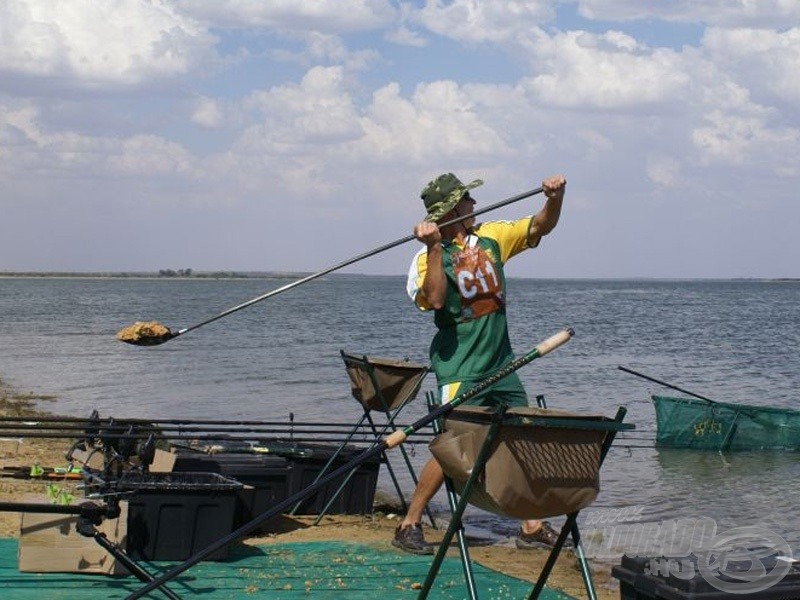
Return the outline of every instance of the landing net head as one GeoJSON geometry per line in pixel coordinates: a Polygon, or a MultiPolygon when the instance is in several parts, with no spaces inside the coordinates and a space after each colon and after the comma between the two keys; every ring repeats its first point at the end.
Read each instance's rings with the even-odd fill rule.
{"type": "Polygon", "coordinates": [[[132,325],[122,329],[115,335],[116,339],[133,345],[144,346],[153,346],[162,344],[172,338],[176,335],[167,327],[157,322],[145,322],[137,321],[132,325]]]}

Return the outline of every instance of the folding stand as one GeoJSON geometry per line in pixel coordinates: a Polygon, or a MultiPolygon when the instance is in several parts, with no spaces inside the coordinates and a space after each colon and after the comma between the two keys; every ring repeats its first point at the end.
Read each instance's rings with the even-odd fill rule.
{"type": "MultiPolygon", "coordinates": [[[[414,363],[410,361],[354,355],[339,351],[350,379],[352,396],[362,405],[363,413],[341,445],[316,477],[315,482],[328,472],[336,459],[359,429],[367,422],[374,436],[373,444],[377,444],[383,435],[395,430],[395,421],[402,409],[415,398],[429,369],[426,365],[414,363]],[[380,425],[380,429],[370,414],[374,411],[382,413],[386,421],[380,425]]],[[[407,504],[392,466],[387,455],[383,453],[380,460],[386,464],[390,477],[399,497],[403,510],[407,510],[407,504]]],[[[351,471],[331,497],[315,520],[317,525],[355,473],[351,471]]],[[[417,477],[404,446],[400,446],[401,453],[413,482],[417,484],[417,477]]],[[[432,516],[428,513],[431,523],[434,523],[432,516]]],[[[297,511],[298,505],[292,512],[297,511]]]]}
{"type": "MultiPolygon", "coordinates": [[[[567,519],[530,595],[530,600],[538,598],[562,549],[567,536],[571,534],[575,545],[575,553],[590,600],[595,600],[596,596],[587,561],[581,545],[577,521],[579,511],[594,502],[599,486],[599,469],[618,431],[635,428],[632,424],[623,424],[626,408],[619,408],[614,419],[595,416],[585,417],[561,411],[533,408],[508,408],[504,406],[497,409],[482,407],[463,407],[452,412],[445,425],[445,433],[431,443],[431,451],[440,463],[450,483],[460,496],[447,530],[435,556],[419,596],[421,600],[427,598],[455,532],[462,528],[462,517],[468,503],[501,516],[519,519],[535,519],[566,514],[567,519]]],[[[471,570],[465,566],[465,576],[470,599],[477,598],[471,570]]],[[[465,544],[459,540],[463,564],[469,565],[465,544]]]]}

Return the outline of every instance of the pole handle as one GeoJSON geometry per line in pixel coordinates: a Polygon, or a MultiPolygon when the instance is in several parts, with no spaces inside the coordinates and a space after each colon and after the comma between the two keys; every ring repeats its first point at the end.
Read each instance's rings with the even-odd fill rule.
{"type": "Polygon", "coordinates": [[[538,357],[542,357],[564,344],[574,335],[574,331],[571,327],[555,334],[549,338],[541,342],[535,349],[538,357]]]}
{"type": "Polygon", "coordinates": [[[403,430],[397,430],[391,434],[384,439],[385,446],[389,449],[394,448],[405,442],[408,436],[403,430]]]}

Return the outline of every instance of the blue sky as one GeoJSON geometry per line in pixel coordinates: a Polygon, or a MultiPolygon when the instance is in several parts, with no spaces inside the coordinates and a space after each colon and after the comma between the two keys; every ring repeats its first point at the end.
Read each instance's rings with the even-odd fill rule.
{"type": "MultiPolygon", "coordinates": [[[[598,0],[552,1],[226,0],[5,0],[0,11],[0,271],[138,271],[163,269],[317,271],[407,235],[423,213],[419,191],[429,179],[444,171],[487,182],[475,195],[483,206],[536,187],[549,174],[564,173],[569,183],[561,223],[539,248],[512,261],[509,274],[530,277],[799,277],[800,83],[800,4],[794,0],[598,0]]],[[[349,267],[349,272],[403,274],[416,247],[413,242],[349,267]]],[[[541,196],[499,210],[494,216],[507,219],[537,211],[541,196]]]]}

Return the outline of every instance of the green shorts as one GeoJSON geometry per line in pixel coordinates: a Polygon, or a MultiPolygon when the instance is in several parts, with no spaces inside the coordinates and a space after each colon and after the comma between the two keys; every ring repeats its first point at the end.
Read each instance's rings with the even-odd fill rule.
{"type": "MultiPolygon", "coordinates": [[[[476,395],[463,402],[464,406],[497,406],[503,402],[510,407],[528,407],[527,395],[517,373],[512,373],[487,388],[476,395]]],[[[460,394],[466,392],[482,380],[467,380],[442,385],[439,389],[439,398],[442,403],[448,403],[460,394]]]]}

